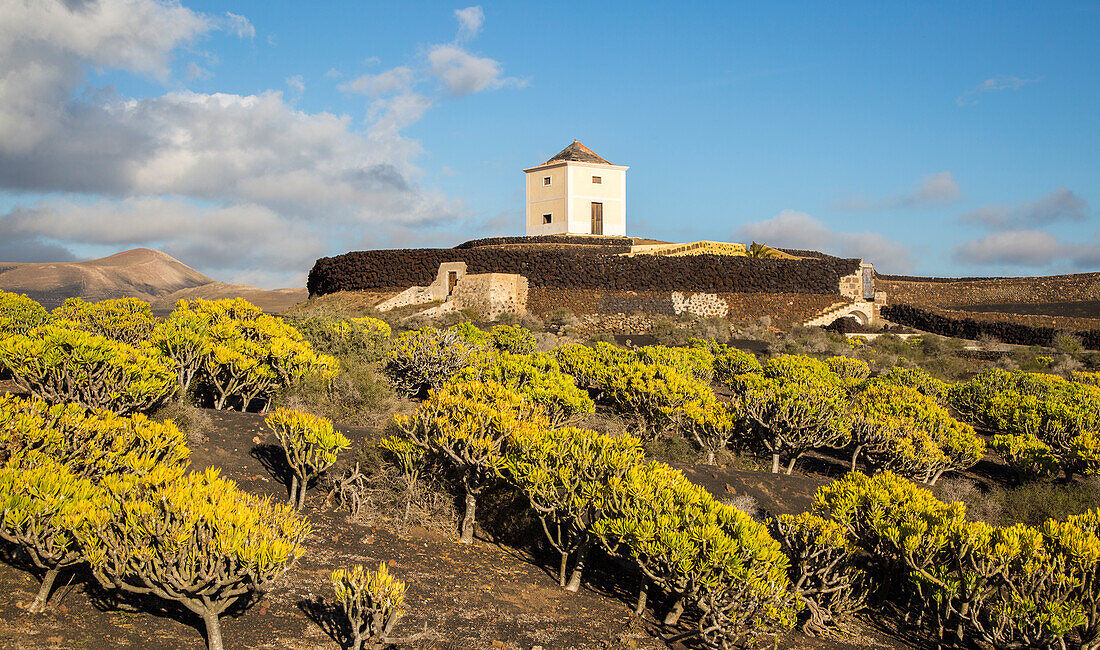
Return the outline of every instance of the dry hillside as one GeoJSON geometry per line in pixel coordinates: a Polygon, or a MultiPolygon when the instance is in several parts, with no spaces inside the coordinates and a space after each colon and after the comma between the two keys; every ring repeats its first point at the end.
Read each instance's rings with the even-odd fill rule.
{"type": "Polygon", "coordinates": [[[305,288],[266,290],[247,285],[218,282],[160,251],[138,248],[95,260],[65,263],[0,263],[0,290],[25,294],[51,309],[61,304],[68,297],[79,297],[92,301],[111,298],[134,297],[150,302],[155,309],[170,309],[175,301],[182,298],[199,298],[210,299],[244,297],[269,312],[280,312],[307,298],[305,288]]]}

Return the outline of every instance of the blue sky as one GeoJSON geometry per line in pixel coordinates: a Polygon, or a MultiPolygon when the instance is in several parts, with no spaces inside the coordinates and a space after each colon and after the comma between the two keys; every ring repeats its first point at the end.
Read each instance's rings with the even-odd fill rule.
{"type": "Polygon", "coordinates": [[[0,261],[48,261],[99,256],[138,246],[158,247],[215,278],[273,286],[301,284],[314,258],[367,247],[448,246],[478,236],[522,233],[523,167],[544,161],[575,138],[628,171],[628,234],[672,240],[749,240],[867,258],[884,272],[936,275],[1035,275],[1100,269],[1100,3],[559,3],[161,2],[154,0],[14,2],[0,31],[0,261]]]}

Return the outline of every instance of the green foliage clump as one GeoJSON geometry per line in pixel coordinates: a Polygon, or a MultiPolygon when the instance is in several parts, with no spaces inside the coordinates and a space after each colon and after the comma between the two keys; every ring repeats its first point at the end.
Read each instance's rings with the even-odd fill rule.
{"type": "Polygon", "coordinates": [[[365,569],[361,564],[348,569],[336,569],[331,576],[335,597],[352,631],[351,650],[361,650],[365,647],[371,650],[381,650],[389,645],[393,628],[404,612],[403,604],[406,592],[406,584],[390,575],[386,562],[382,562],[376,571],[365,569]]]}
{"type": "Polygon", "coordinates": [[[447,331],[456,335],[468,344],[476,348],[485,348],[490,342],[489,335],[468,320],[464,320],[447,328],[447,331]]]}
{"type": "Polygon", "coordinates": [[[376,362],[382,359],[387,353],[392,332],[390,325],[384,321],[371,317],[359,317],[339,318],[327,316],[314,316],[309,318],[295,320],[293,324],[318,352],[342,359],[351,359],[366,362],[376,362]]]}
{"type": "Polygon", "coordinates": [[[826,359],[826,363],[830,369],[840,378],[846,380],[864,380],[870,375],[870,367],[864,362],[858,359],[842,356],[834,356],[826,359]]]}
{"type": "Polygon", "coordinates": [[[994,447],[1005,456],[1006,461],[1024,476],[1061,471],[1068,479],[1077,474],[1096,474],[1100,469],[1100,387],[1067,380],[1053,375],[989,369],[967,381],[954,384],[947,393],[953,407],[980,426],[1000,432],[994,439],[994,447]]]}
{"type": "Polygon", "coordinates": [[[523,327],[512,325],[496,325],[491,330],[488,336],[488,341],[497,351],[514,354],[530,354],[536,352],[537,346],[535,338],[531,331],[523,327]]]}
{"type": "Polygon", "coordinates": [[[149,303],[135,298],[110,299],[89,303],[78,297],[67,298],[62,305],[53,310],[52,315],[53,324],[72,329],[78,329],[136,346],[148,339],[156,323],[149,303]]]}
{"type": "Polygon", "coordinates": [[[844,416],[848,407],[848,398],[844,382],[823,362],[804,355],[783,355],[767,361],[760,373],[748,373],[736,376],[731,383],[743,415],[745,428],[752,444],[772,455],[772,473],[778,473],[781,458],[788,459],[787,474],[791,473],[796,461],[808,450],[821,447],[841,448],[850,442],[850,432],[846,425],[844,416]]]}
{"type": "Polygon", "coordinates": [[[518,435],[526,429],[546,430],[548,426],[545,416],[518,392],[495,382],[466,382],[446,385],[440,389],[429,392],[428,398],[412,416],[395,416],[395,421],[406,443],[387,443],[396,448],[419,447],[425,454],[443,459],[455,469],[462,487],[465,507],[460,533],[460,543],[472,543],[478,497],[497,480],[503,461],[502,446],[510,436],[518,435]]]}
{"type": "Polygon", "coordinates": [[[740,402],[722,402],[709,397],[685,403],[682,408],[683,416],[683,428],[705,455],[705,464],[715,465],[718,453],[727,449],[732,439],[740,433],[744,419],[739,410],[740,402]]]}
{"type": "Polygon", "coordinates": [[[632,466],[623,476],[610,478],[605,509],[607,514],[592,527],[607,550],[630,559],[647,579],[670,594],[672,605],[664,618],[666,624],[675,625],[688,604],[702,612],[696,622],[699,639],[709,647],[720,648],[756,643],[793,625],[798,606],[787,576],[788,562],[776,541],[769,536],[766,528],[738,509],[715,501],[706,490],[688,481],[680,472],[658,462],[632,466]]]}
{"type": "Polygon", "coordinates": [[[860,456],[876,471],[887,471],[933,485],[944,472],[963,470],[976,464],[985,454],[985,444],[969,425],[959,422],[931,398],[906,385],[879,381],[868,382],[853,398],[851,408],[851,427],[854,449],[852,459],[853,471],[860,456]]]}
{"type": "Polygon", "coordinates": [[[645,440],[653,440],[668,431],[677,431],[684,426],[685,419],[684,406],[693,402],[709,403],[714,400],[713,392],[707,384],[672,366],[659,363],[646,363],[635,353],[604,343],[597,343],[593,348],[577,345],[561,346],[553,352],[562,371],[572,375],[579,386],[597,391],[599,401],[605,403],[631,422],[633,431],[645,440]]]}
{"type": "Polygon", "coordinates": [[[586,414],[594,413],[595,405],[587,392],[577,387],[572,376],[561,372],[556,361],[548,355],[536,353],[520,354],[502,352],[498,354],[490,353],[478,353],[473,355],[471,364],[459,372],[454,378],[454,382],[479,381],[491,381],[514,389],[542,408],[551,425],[557,427],[573,423],[586,414]]]}
{"type": "Polygon", "coordinates": [[[171,421],[158,423],[141,414],[124,417],[108,411],[89,412],[78,404],[47,405],[44,401],[7,395],[0,398],[0,455],[5,459],[20,456],[34,457],[45,456],[68,467],[76,475],[98,483],[106,477],[114,475],[143,476],[158,468],[171,468],[181,474],[190,456],[185,437],[171,421]]]}
{"type": "Polygon", "coordinates": [[[270,400],[276,390],[308,374],[332,377],[338,372],[339,362],[334,358],[316,353],[300,332],[280,318],[264,314],[255,306],[242,299],[212,301],[198,300],[177,302],[176,312],[192,312],[201,320],[208,319],[209,326],[205,333],[210,345],[208,353],[202,356],[200,370],[201,386],[211,394],[213,406],[218,409],[236,407],[243,412],[255,398],[270,400]]]}
{"type": "Polygon", "coordinates": [[[30,330],[46,323],[49,318],[49,314],[41,304],[23,294],[18,294],[0,291],[0,335],[25,334],[30,330]]]}
{"type": "Polygon", "coordinates": [[[539,520],[547,540],[560,555],[559,584],[574,593],[579,589],[587,556],[596,540],[592,527],[604,515],[608,483],[642,461],[644,454],[639,440],[632,436],[611,437],[589,430],[570,428],[544,430],[537,428],[521,428],[509,437],[503,465],[504,476],[525,495],[539,520]]]}
{"type": "Polygon", "coordinates": [[[237,602],[263,590],[304,553],[302,544],[311,527],[290,505],[278,505],[240,490],[234,482],[221,478],[216,468],[153,485],[113,476],[102,483],[111,494],[110,507],[98,514],[93,524],[77,534],[96,578],[106,587],[141,594],[149,594],[178,603],[204,620],[209,650],[223,650],[219,616],[237,602]]]}
{"type": "Polygon", "coordinates": [[[33,613],[45,611],[54,582],[59,572],[84,561],[83,550],[77,540],[78,533],[88,527],[97,510],[103,506],[103,494],[92,482],[71,472],[68,467],[49,458],[40,456],[33,459],[21,458],[0,468],[0,538],[21,548],[37,568],[45,572],[38,594],[27,610],[33,613]]]}
{"type": "Polygon", "coordinates": [[[896,384],[913,388],[922,394],[934,400],[942,406],[947,406],[948,384],[934,377],[925,370],[918,368],[904,368],[896,366],[891,368],[885,373],[872,379],[871,382],[896,384]]]}
{"type": "Polygon", "coordinates": [[[696,339],[691,339],[691,345],[696,348],[703,348],[708,350],[713,358],[713,380],[728,385],[737,375],[749,373],[757,373],[762,371],[762,367],[756,356],[751,353],[710,340],[696,339]]]}
{"type": "Polygon", "coordinates": [[[709,350],[701,347],[684,347],[646,346],[637,350],[637,357],[640,362],[647,364],[668,366],[674,368],[681,373],[704,383],[709,384],[714,377],[715,357],[709,350]]]}
{"type": "Polygon", "coordinates": [[[430,327],[404,333],[394,339],[392,347],[382,363],[382,372],[399,391],[414,397],[422,395],[425,391],[438,389],[453,378],[456,373],[467,365],[477,348],[452,329],[442,330],[430,327]]]}
{"type": "Polygon", "coordinates": [[[265,417],[265,423],[274,431],[284,450],[292,475],[288,502],[300,511],[304,504],[309,483],[334,464],[339,452],[350,447],[350,441],[333,427],[331,420],[291,409],[278,409],[265,417]]]}
{"type": "Polygon", "coordinates": [[[0,366],[7,368],[20,386],[35,396],[50,403],[77,403],[92,409],[107,409],[123,414],[148,411],[163,403],[176,392],[178,386],[176,374],[168,361],[151,348],[134,346],[95,334],[51,325],[44,325],[21,334],[0,338],[0,366]]]}
{"type": "Polygon", "coordinates": [[[1100,512],[1092,511],[1060,521],[1050,520],[1037,527],[1020,524],[1003,527],[965,520],[966,508],[960,503],[942,503],[926,491],[889,472],[870,477],[855,472],[817,491],[813,512],[842,524],[858,547],[869,555],[877,575],[902,577],[894,588],[899,607],[932,632],[940,643],[962,646],[984,643],[996,647],[1088,647],[1098,639],[1100,617],[1094,579],[1100,569],[1100,512]]]}
{"type": "Polygon", "coordinates": [[[1075,371],[1071,373],[1071,381],[1094,386],[1100,386],[1100,372],[1092,371],[1075,371]]]}

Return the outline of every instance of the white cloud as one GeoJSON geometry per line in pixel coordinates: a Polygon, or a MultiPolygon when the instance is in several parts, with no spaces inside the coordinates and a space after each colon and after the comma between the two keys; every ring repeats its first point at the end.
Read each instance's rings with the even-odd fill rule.
{"type": "Polygon", "coordinates": [[[519,85],[517,80],[504,78],[501,64],[492,58],[475,56],[461,48],[453,45],[437,45],[432,48],[428,55],[430,74],[441,80],[451,95],[460,96],[487,90],[498,89],[509,83],[519,85]]]}
{"type": "Polygon", "coordinates": [[[853,195],[835,202],[834,207],[847,210],[876,210],[902,208],[922,208],[946,205],[958,200],[963,195],[951,172],[944,171],[925,176],[916,187],[907,192],[877,199],[869,198],[862,194],[853,195]]]}
{"type": "MultiPolygon", "coordinates": [[[[243,17],[211,18],[170,2],[147,0],[102,0],[90,2],[8,2],[0,34],[0,190],[68,194],[72,199],[23,204],[0,218],[0,240],[36,246],[34,256],[60,255],[82,244],[159,247],[198,267],[225,268],[227,275],[304,273],[317,255],[344,251],[355,241],[367,246],[388,231],[437,230],[461,222],[467,209],[459,202],[418,186],[423,173],[415,164],[421,145],[400,133],[432,106],[435,98],[398,83],[389,95],[372,100],[365,125],[347,115],[298,111],[277,89],[252,94],[177,92],[137,99],[86,86],[85,70],[99,67],[167,79],[175,50],[218,28],[245,38],[254,38],[255,29],[243,17]]],[[[463,92],[500,86],[499,63],[471,56],[441,63],[450,85],[463,92]],[[462,72],[491,62],[489,77],[462,72]]],[[[301,92],[305,81],[291,76],[287,86],[301,92]]],[[[197,63],[183,74],[202,73],[197,63]]]]}
{"type": "Polygon", "coordinates": [[[1003,90],[1016,90],[1026,85],[1039,82],[1042,78],[1024,78],[1013,76],[1002,75],[987,79],[971,89],[966,91],[956,98],[956,103],[960,106],[972,105],[978,103],[981,95],[985,93],[1003,90]]]}
{"type": "Polygon", "coordinates": [[[188,79],[195,80],[206,80],[212,78],[213,74],[208,70],[200,66],[193,61],[188,63],[186,70],[186,75],[188,79]]]}
{"type": "Polygon", "coordinates": [[[480,30],[484,22],[484,12],[480,6],[472,6],[464,9],[455,10],[454,13],[459,23],[459,31],[457,37],[457,41],[464,41],[473,38],[480,30]]]}
{"type": "Polygon", "coordinates": [[[1024,266],[1045,266],[1050,264],[1062,255],[1064,247],[1052,234],[1041,231],[1029,230],[1012,230],[1003,232],[992,233],[980,238],[966,242],[956,247],[953,254],[955,261],[966,264],[1024,266]]]}
{"type": "Polygon", "coordinates": [[[1087,219],[1088,205],[1086,201],[1064,187],[1059,187],[1049,194],[1035,201],[1026,201],[1016,206],[1009,206],[1001,204],[991,204],[959,216],[960,222],[976,224],[993,229],[1018,229],[1041,226],[1062,222],[1080,222],[1087,219]]]}
{"type": "Polygon", "coordinates": [[[1089,242],[1063,242],[1052,234],[1041,230],[1016,229],[993,233],[963,243],[953,248],[952,255],[955,262],[970,265],[992,265],[1039,268],[1060,268],[1073,271],[1095,271],[1100,264],[1100,232],[1089,242]]]}
{"type": "Polygon", "coordinates": [[[862,258],[874,264],[879,271],[890,273],[905,273],[911,271],[914,265],[911,249],[880,234],[868,232],[856,233],[836,232],[817,219],[804,212],[788,209],[769,219],[744,225],[736,231],[733,237],[737,241],[756,241],[773,247],[809,250],[815,250],[843,257],[855,257],[862,258]]]}
{"type": "Polygon", "coordinates": [[[287,86],[290,90],[299,95],[305,91],[305,85],[303,75],[295,75],[285,79],[287,86]]]}
{"type": "Polygon", "coordinates": [[[226,12],[226,17],[222,22],[221,28],[225,31],[235,35],[240,38],[245,38],[251,40],[255,38],[255,28],[246,17],[228,12],[226,12]]]}
{"type": "Polygon", "coordinates": [[[412,85],[414,78],[414,71],[408,66],[399,66],[377,74],[365,74],[338,86],[339,90],[350,93],[361,94],[373,97],[378,97],[409,89],[412,85]]]}

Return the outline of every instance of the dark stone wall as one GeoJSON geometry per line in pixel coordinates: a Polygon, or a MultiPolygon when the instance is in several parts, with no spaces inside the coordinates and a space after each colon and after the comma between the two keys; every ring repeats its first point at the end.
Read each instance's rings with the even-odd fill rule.
{"type": "Polygon", "coordinates": [[[652,256],[623,257],[570,250],[566,247],[547,250],[528,247],[505,247],[501,248],[383,250],[352,252],[338,256],[318,259],[310,273],[307,286],[311,295],[321,295],[339,291],[359,291],[427,285],[433,280],[442,262],[466,261],[468,273],[513,273],[525,276],[532,287],[544,288],[643,291],[690,291],[713,292],[839,294],[839,277],[855,273],[859,264],[859,259],[776,260],[714,255],[674,257],[652,256]]]}
{"type": "MultiPolygon", "coordinates": [[[[1048,327],[1036,327],[1018,323],[998,321],[979,321],[969,318],[952,318],[908,305],[889,305],[882,307],[881,314],[883,318],[899,324],[940,335],[975,340],[984,335],[992,337],[1004,343],[1028,345],[1051,346],[1059,330],[1048,327]]],[[[1085,348],[1100,349],[1100,330],[1071,332],[1080,339],[1085,348]]]]}

